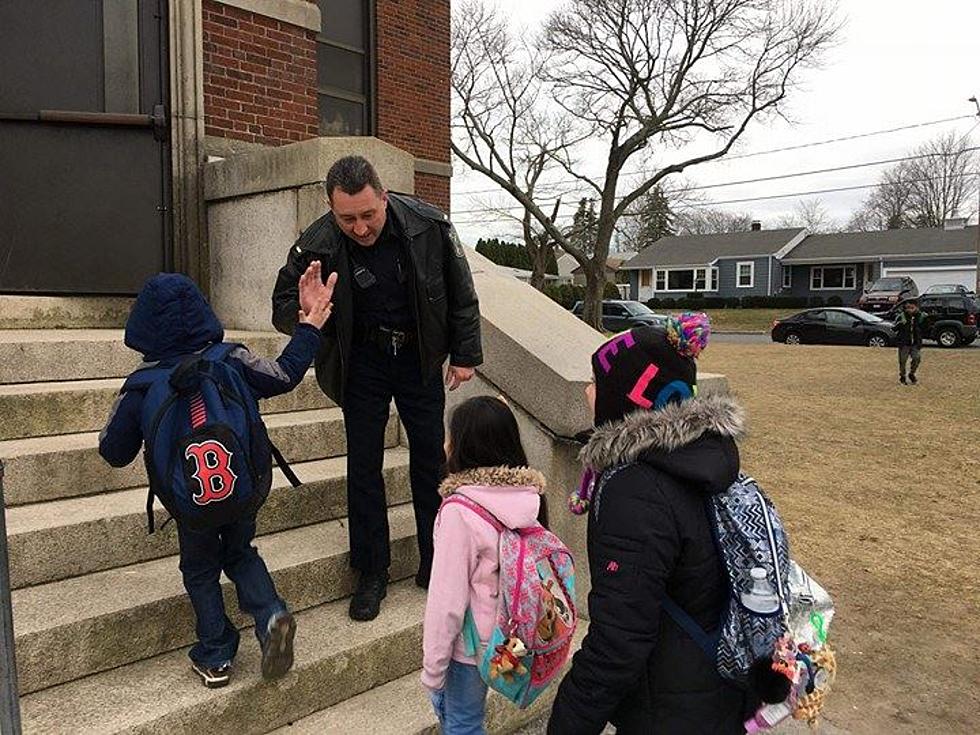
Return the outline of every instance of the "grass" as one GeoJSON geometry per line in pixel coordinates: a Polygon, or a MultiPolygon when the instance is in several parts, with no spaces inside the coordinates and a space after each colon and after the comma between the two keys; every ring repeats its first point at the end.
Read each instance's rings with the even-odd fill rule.
{"type": "Polygon", "coordinates": [[[800,310],[774,309],[719,309],[707,311],[710,317],[713,330],[717,332],[751,332],[768,333],[774,320],[788,316],[800,310]]]}
{"type": "Polygon", "coordinates": [[[838,652],[840,677],[827,711],[829,722],[855,733],[977,733],[978,682],[976,653],[980,648],[980,567],[977,556],[980,521],[980,406],[975,379],[980,359],[969,351],[925,351],[919,387],[899,386],[895,350],[715,343],[702,356],[700,369],[727,374],[732,389],[749,410],[751,435],[743,448],[743,465],[773,497],[789,530],[794,557],[832,593],[838,606],[830,637],[838,652]]]}

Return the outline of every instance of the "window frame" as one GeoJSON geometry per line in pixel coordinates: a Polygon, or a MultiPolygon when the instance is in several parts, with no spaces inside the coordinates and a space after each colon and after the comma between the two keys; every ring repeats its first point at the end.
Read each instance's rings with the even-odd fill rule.
{"type": "Polygon", "coordinates": [[[841,266],[812,266],[810,274],[810,289],[813,291],[854,291],[857,287],[857,265],[843,265],[841,266]],[[829,270],[842,270],[842,286],[825,286],[826,278],[825,272],[829,270]],[[848,273],[850,273],[851,286],[848,285],[848,273]],[[818,272],[819,276],[820,286],[816,285],[818,272]]]}
{"type": "Polygon", "coordinates": [[[736,261],[736,288],[745,289],[754,288],[755,274],[755,261],[736,261]],[[749,284],[743,284],[742,282],[742,266],[749,266],[749,284]]]}
{"type": "Polygon", "coordinates": [[[784,290],[788,289],[792,289],[793,281],[793,271],[792,266],[782,265],[782,287],[784,290]]]}
{"type": "MultiPolygon", "coordinates": [[[[361,48],[325,37],[323,31],[323,24],[316,36],[317,73],[316,80],[316,103],[319,134],[325,137],[344,137],[351,134],[329,134],[324,132],[320,109],[321,98],[326,97],[342,101],[361,105],[363,114],[363,129],[358,137],[369,137],[377,135],[378,125],[377,96],[377,45],[376,0],[356,0],[362,3],[364,15],[364,40],[361,48]],[[319,50],[321,46],[361,55],[363,60],[362,74],[363,88],[361,93],[328,85],[320,78],[319,67],[319,50]]],[[[321,0],[317,0],[317,6],[321,11],[321,24],[329,21],[328,14],[322,12],[321,0]]]]}

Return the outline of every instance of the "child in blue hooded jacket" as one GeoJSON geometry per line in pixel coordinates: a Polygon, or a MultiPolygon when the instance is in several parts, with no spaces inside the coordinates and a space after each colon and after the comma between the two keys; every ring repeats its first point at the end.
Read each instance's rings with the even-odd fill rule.
{"type": "MultiPolygon", "coordinates": [[[[283,675],[292,667],[295,621],[277,592],[266,565],[252,544],[256,529],[254,516],[208,530],[196,530],[177,520],[181,574],[196,617],[197,641],[189,652],[193,670],[208,688],[227,686],[241,635],[226,615],[219,579],[222,570],[235,585],[241,609],[254,618],[256,635],[262,650],[262,673],[267,679],[283,675]]],[[[194,282],[180,274],[160,274],[149,279],[137,297],[126,326],[124,344],[144,355],[144,368],[150,366],[169,367],[224,340],[223,326],[194,282]]],[[[323,283],[319,263],[314,263],[300,279],[301,309],[295,333],[275,362],[257,356],[240,346],[228,354],[227,363],[239,370],[256,398],[266,398],[289,392],[301,382],[320,346],[320,330],[330,315],[335,274],[323,283]]],[[[145,440],[140,426],[144,391],[130,390],[119,395],[99,440],[99,454],[113,467],[123,467],[135,460],[145,440]]]]}

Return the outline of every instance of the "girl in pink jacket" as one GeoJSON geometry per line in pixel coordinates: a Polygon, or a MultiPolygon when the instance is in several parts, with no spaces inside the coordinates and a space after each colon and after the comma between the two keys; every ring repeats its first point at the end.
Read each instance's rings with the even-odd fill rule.
{"type": "MultiPolygon", "coordinates": [[[[428,690],[444,735],[483,735],[487,688],[481,677],[474,658],[466,654],[461,634],[467,609],[471,612],[483,646],[490,637],[497,613],[499,570],[499,533],[483,518],[462,504],[445,504],[437,518],[434,535],[435,549],[424,624],[422,682],[428,690]]],[[[482,506],[510,529],[530,527],[537,521],[546,526],[545,483],[542,473],[529,469],[517,422],[509,407],[500,398],[478,397],[463,402],[451,416],[447,449],[449,475],[439,490],[444,498],[458,492],[482,506]]]]}

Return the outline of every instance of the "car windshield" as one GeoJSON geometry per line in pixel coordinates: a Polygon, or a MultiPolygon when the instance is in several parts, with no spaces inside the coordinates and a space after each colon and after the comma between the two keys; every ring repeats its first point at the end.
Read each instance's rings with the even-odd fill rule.
{"type": "Polygon", "coordinates": [[[894,291],[901,291],[903,284],[903,280],[900,278],[882,278],[873,284],[870,290],[871,292],[894,291]]]}
{"type": "Polygon", "coordinates": [[[953,285],[934,285],[927,289],[926,294],[952,294],[960,292],[960,287],[953,285]]]}
{"type": "Polygon", "coordinates": [[[849,315],[866,322],[871,323],[877,323],[885,321],[884,319],[876,315],[856,309],[845,308],[845,309],[840,310],[849,315]]]}
{"type": "Polygon", "coordinates": [[[655,312],[643,303],[639,302],[626,302],[622,305],[634,316],[656,316],[655,312]]]}

